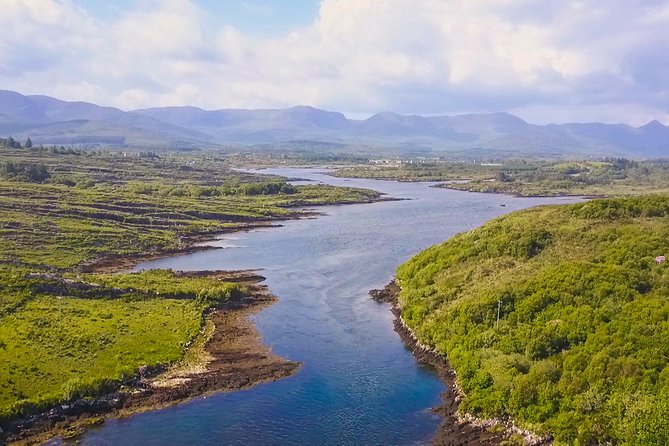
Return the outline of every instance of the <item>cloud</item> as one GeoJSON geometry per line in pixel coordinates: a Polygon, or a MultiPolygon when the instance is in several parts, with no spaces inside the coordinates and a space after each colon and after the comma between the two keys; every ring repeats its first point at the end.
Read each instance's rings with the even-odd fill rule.
{"type": "MultiPolygon", "coordinates": [[[[669,98],[669,34],[669,5],[663,0],[633,0],[544,2],[537,0],[420,0],[323,0],[313,23],[280,37],[264,38],[243,33],[221,16],[222,26],[213,27],[207,11],[186,0],[143,0],[134,8],[108,19],[92,18],[72,0],[5,0],[0,3],[0,24],[6,32],[0,38],[0,81],[4,87],[30,93],[61,95],[67,99],[84,99],[128,109],[156,105],[195,105],[207,108],[238,107],[282,107],[300,103],[359,114],[387,110],[409,113],[447,113],[510,110],[533,122],[583,120],[629,121],[636,124],[653,117],[668,122],[669,98]]],[[[274,14],[261,3],[242,2],[249,11],[274,14]]]]}
{"type": "Polygon", "coordinates": [[[91,22],[85,14],[70,5],[65,5],[48,0],[35,0],[28,2],[17,0],[6,0],[0,4],[0,26],[3,31],[0,40],[0,75],[10,78],[21,77],[30,73],[44,71],[64,60],[71,60],[85,44],[86,36],[92,32],[91,22]],[[71,28],[76,30],[75,34],[68,32],[71,28]]]}

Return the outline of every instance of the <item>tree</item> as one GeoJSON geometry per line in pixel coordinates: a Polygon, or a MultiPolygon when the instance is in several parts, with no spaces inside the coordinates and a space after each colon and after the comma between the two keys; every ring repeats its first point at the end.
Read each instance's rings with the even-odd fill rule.
{"type": "Polygon", "coordinates": [[[41,164],[21,163],[7,162],[0,165],[0,176],[11,180],[26,181],[40,183],[49,178],[50,174],[46,166],[41,164]]]}
{"type": "Polygon", "coordinates": [[[33,144],[30,138],[31,137],[28,137],[25,143],[24,147],[27,148],[32,148],[33,146],[33,144]]]}
{"type": "Polygon", "coordinates": [[[496,180],[500,182],[513,182],[514,178],[510,175],[506,173],[503,171],[499,171],[496,176],[496,180]]]}

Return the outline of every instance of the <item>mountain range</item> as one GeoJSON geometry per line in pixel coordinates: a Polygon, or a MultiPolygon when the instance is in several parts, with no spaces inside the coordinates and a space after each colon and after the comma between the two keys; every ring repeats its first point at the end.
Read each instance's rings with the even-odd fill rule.
{"type": "Polygon", "coordinates": [[[292,144],[322,148],[359,146],[392,148],[398,151],[485,151],[540,155],[605,155],[641,158],[655,158],[669,156],[669,128],[656,120],[637,128],[624,124],[578,123],[538,125],[531,124],[509,113],[468,114],[452,116],[421,116],[382,112],[363,120],[348,119],[341,113],[303,106],[281,109],[223,109],[209,111],[189,106],[152,108],[129,111],[82,102],[69,102],[46,96],[26,95],[0,89],[0,136],[12,136],[17,139],[30,137],[35,144],[106,146],[145,148],[214,148],[246,146],[288,147],[292,144]]]}

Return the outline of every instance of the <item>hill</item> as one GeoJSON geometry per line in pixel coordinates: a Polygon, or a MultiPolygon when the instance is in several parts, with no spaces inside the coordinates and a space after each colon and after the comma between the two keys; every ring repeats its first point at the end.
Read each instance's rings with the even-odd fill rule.
{"type": "Polygon", "coordinates": [[[504,216],[424,251],[397,269],[397,278],[401,288],[399,300],[404,320],[423,343],[433,346],[448,359],[466,395],[460,409],[486,417],[510,417],[533,431],[553,433],[557,444],[584,445],[596,444],[669,445],[669,301],[669,264],[656,262],[656,256],[669,254],[669,196],[649,196],[637,198],[596,200],[574,205],[540,207],[504,216]]]}
{"type": "Polygon", "coordinates": [[[640,127],[597,123],[534,125],[508,113],[495,113],[429,117],[382,112],[363,120],[347,119],[343,114],[305,106],[298,106],[285,109],[267,109],[251,110],[235,109],[205,110],[194,107],[163,107],[129,111],[82,102],[68,102],[45,96],[25,96],[16,92],[0,90],[0,133],[24,139],[29,136],[36,144],[97,144],[152,148],[188,148],[245,145],[261,145],[266,150],[300,140],[300,146],[308,146],[312,140],[314,150],[341,150],[342,145],[349,150],[361,145],[385,148],[394,153],[415,153],[457,151],[478,154],[494,153],[510,156],[534,155],[548,157],[571,155],[606,156],[624,156],[636,158],[656,158],[666,156],[669,143],[669,128],[656,120],[640,127]]]}

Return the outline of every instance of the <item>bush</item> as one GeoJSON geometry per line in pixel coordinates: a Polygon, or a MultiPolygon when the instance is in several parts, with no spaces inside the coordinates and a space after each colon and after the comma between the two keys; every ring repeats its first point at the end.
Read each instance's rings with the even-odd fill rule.
{"type": "Polygon", "coordinates": [[[46,166],[39,164],[6,162],[0,165],[0,176],[10,180],[31,182],[40,183],[51,177],[46,166]]]}

